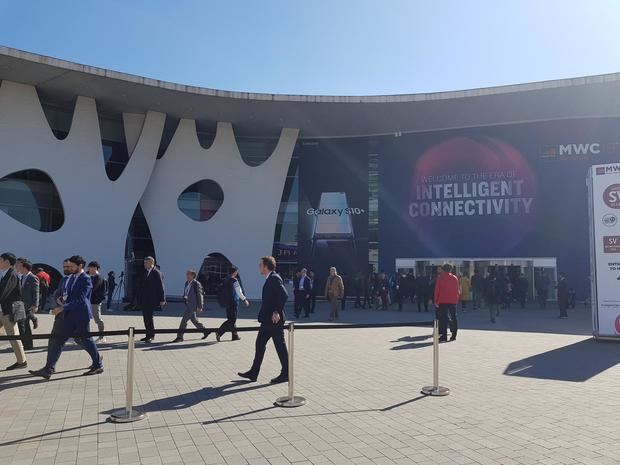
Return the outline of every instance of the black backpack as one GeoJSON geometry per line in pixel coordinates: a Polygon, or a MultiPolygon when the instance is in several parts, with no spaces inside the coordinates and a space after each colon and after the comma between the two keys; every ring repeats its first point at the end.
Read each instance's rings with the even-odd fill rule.
{"type": "Polygon", "coordinates": [[[221,308],[227,308],[229,299],[227,295],[225,294],[230,291],[229,290],[230,286],[229,285],[230,280],[226,280],[223,284],[218,293],[217,294],[217,301],[221,308]]]}

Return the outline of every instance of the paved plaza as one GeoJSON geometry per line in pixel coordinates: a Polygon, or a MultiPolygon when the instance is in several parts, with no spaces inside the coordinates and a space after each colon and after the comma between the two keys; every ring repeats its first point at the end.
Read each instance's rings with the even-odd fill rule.
{"type": "MultiPolygon", "coordinates": [[[[424,398],[418,392],[432,381],[432,348],[429,328],[314,330],[296,331],[296,392],[308,399],[307,405],[292,410],[272,406],[275,399],[286,394],[287,386],[267,384],[280,368],[271,344],[257,384],[240,382],[235,372],[249,368],[253,354],[255,333],[241,333],[242,341],[215,343],[212,335],[205,344],[198,334],[187,335],[185,343],[167,344],[174,335],[158,336],[153,344],[136,346],[135,405],[148,414],[147,419],[131,424],[116,424],[105,421],[112,410],[125,404],[126,338],[116,337],[101,345],[106,373],[93,377],[80,376],[90,362],[86,353],[72,346],[64,354],[51,381],[32,378],[23,372],[0,372],[0,464],[7,465],[288,464],[614,464],[620,463],[620,343],[593,341],[590,336],[590,313],[581,306],[566,320],[558,320],[556,309],[511,310],[491,326],[484,311],[472,311],[461,316],[463,327],[456,342],[441,345],[441,383],[453,391],[445,398],[424,398]]],[[[409,305],[404,312],[346,311],[341,317],[349,322],[428,321],[430,314],[413,312],[409,305]]],[[[106,330],[142,327],[138,313],[118,311],[105,314],[106,330]]],[[[40,368],[44,362],[46,341],[35,341],[36,349],[28,354],[30,368],[40,368]]],[[[173,307],[156,318],[157,327],[174,328],[180,315],[173,307]]],[[[0,367],[15,362],[6,342],[0,344],[0,367]]],[[[219,310],[202,317],[211,328],[223,321],[219,310]]],[[[257,307],[255,303],[239,325],[252,326],[257,307]]],[[[50,330],[51,317],[43,314],[39,333],[50,330]]],[[[312,321],[320,321],[328,315],[323,304],[312,321]]]]}

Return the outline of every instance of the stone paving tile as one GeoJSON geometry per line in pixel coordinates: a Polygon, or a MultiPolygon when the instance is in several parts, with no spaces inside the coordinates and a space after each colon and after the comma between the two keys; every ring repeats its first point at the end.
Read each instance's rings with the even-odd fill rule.
{"type": "MultiPolygon", "coordinates": [[[[422,398],[418,389],[430,383],[432,353],[426,328],[296,331],[296,388],[309,401],[305,407],[290,410],[274,408],[273,401],[286,393],[286,385],[270,386],[267,380],[278,372],[277,358],[270,347],[258,382],[252,385],[237,381],[235,373],[250,366],[255,333],[241,333],[241,343],[201,341],[198,335],[188,335],[184,343],[173,345],[164,343],[174,337],[158,336],[154,345],[137,345],[136,355],[134,405],[148,414],[147,419],[130,425],[105,422],[111,411],[122,407],[125,399],[126,345],[122,337],[109,338],[109,343],[101,346],[106,370],[102,376],[85,378],[80,375],[89,362],[85,353],[73,346],[66,349],[57,368],[59,372],[48,382],[36,380],[23,373],[0,372],[0,465],[65,465],[332,464],[548,464],[620,464],[619,372],[620,346],[609,343],[591,343],[588,336],[589,313],[576,309],[569,320],[557,320],[553,311],[512,310],[491,327],[482,311],[464,314],[458,341],[441,346],[441,382],[453,390],[447,398],[422,398]]],[[[343,319],[362,322],[426,320],[428,314],[346,311],[343,319]]],[[[140,316],[134,313],[104,314],[107,329],[141,327],[140,316]]],[[[157,327],[175,328],[179,319],[173,308],[157,316],[157,327]]],[[[44,364],[44,341],[36,341],[36,349],[28,354],[31,368],[44,364]]],[[[14,357],[6,343],[0,343],[0,366],[9,365],[14,357]]],[[[222,321],[220,311],[208,312],[207,324],[214,327],[222,321]]],[[[52,320],[42,314],[40,332],[48,331],[52,320]]],[[[326,316],[326,309],[320,305],[320,316],[326,316]]],[[[251,318],[239,324],[253,326],[251,318]]]]}

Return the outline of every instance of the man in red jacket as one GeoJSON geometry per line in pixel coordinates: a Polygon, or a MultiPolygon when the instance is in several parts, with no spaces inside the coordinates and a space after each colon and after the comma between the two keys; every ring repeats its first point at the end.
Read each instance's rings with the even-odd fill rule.
{"type": "Polygon", "coordinates": [[[437,318],[439,322],[439,342],[447,342],[447,335],[448,319],[450,323],[451,341],[456,340],[458,327],[456,313],[456,306],[460,299],[461,292],[458,278],[452,273],[452,267],[449,263],[442,266],[443,272],[440,273],[436,281],[434,296],[434,300],[437,311],[437,318]]]}

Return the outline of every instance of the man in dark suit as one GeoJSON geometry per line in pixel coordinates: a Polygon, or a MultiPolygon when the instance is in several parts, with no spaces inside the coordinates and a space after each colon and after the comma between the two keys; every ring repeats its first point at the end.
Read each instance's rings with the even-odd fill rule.
{"type": "Polygon", "coordinates": [[[311,300],[311,293],[312,291],[311,282],[307,275],[307,271],[304,267],[300,272],[299,278],[294,283],[295,286],[294,290],[295,298],[295,317],[299,318],[303,309],[304,311],[304,317],[308,318],[309,316],[311,300]]]}
{"type": "Polygon", "coordinates": [[[274,257],[261,257],[259,264],[259,273],[266,278],[262,293],[262,304],[259,312],[258,319],[260,326],[255,345],[255,355],[251,370],[237,374],[241,377],[255,382],[258,377],[265,352],[267,342],[272,339],[282,367],[280,375],[270,381],[274,384],[288,381],[288,354],[284,337],[284,328],[285,318],[284,307],[288,298],[288,294],[284,286],[282,278],[275,272],[276,262],[274,257]]]}
{"type": "Polygon", "coordinates": [[[315,313],[317,295],[319,291],[320,287],[320,283],[318,278],[313,271],[309,271],[308,275],[311,284],[310,313],[315,313]]]}
{"type": "Polygon", "coordinates": [[[145,272],[138,284],[136,296],[136,304],[142,311],[145,328],[147,332],[145,337],[140,340],[146,343],[151,343],[154,338],[154,311],[162,309],[165,305],[165,293],[162,273],[155,266],[155,261],[153,257],[147,256],[144,260],[144,264],[145,272]]]}
{"type": "MultiPolygon", "coordinates": [[[[31,321],[35,330],[38,326],[38,320],[36,316],[39,306],[39,299],[40,295],[39,284],[39,280],[32,272],[32,263],[28,260],[24,258],[18,258],[15,267],[19,277],[22,300],[24,303],[26,314],[26,319],[18,321],[18,326],[21,334],[28,337],[32,335],[32,330],[30,326],[31,321]]],[[[32,338],[27,338],[22,341],[25,350],[33,350],[33,342],[32,338]]]]}
{"type": "MultiPolygon", "coordinates": [[[[15,255],[11,253],[4,253],[0,255],[0,306],[1,310],[0,321],[0,328],[4,328],[7,335],[11,336],[20,334],[17,324],[17,319],[14,310],[14,303],[22,300],[18,276],[14,268],[16,261],[15,255]]],[[[27,363],[23,345],[21,340],[14,340],[10,342],[17,359],[16,363],[8,367],[7,370],[12,370],[27,367],[27,363]]]]}
{"type": "MultiPolygon", "coordinates": [[[[60,316],[59,320],[58,333],[49,341],[46,366],[39,370],[29,372],[33,375],[49,379],[54,372],[56,364],[60,357],[64,344],[71,338],[86,334],[90,331],[90,322],[92,315],[90,299],[92,290],[92,280],[84,271],[85,261],[79,254],[68,259],[68,266],[71,276],[63,284],[62,305],[53,309],[53,315],[60,316]]],[[[103,373],[102,358],[98,352],[94,340],[90,337],[80,337],[83,347],[91,357],[92,365],[84,375],[94,375],[103,373]]]]}

